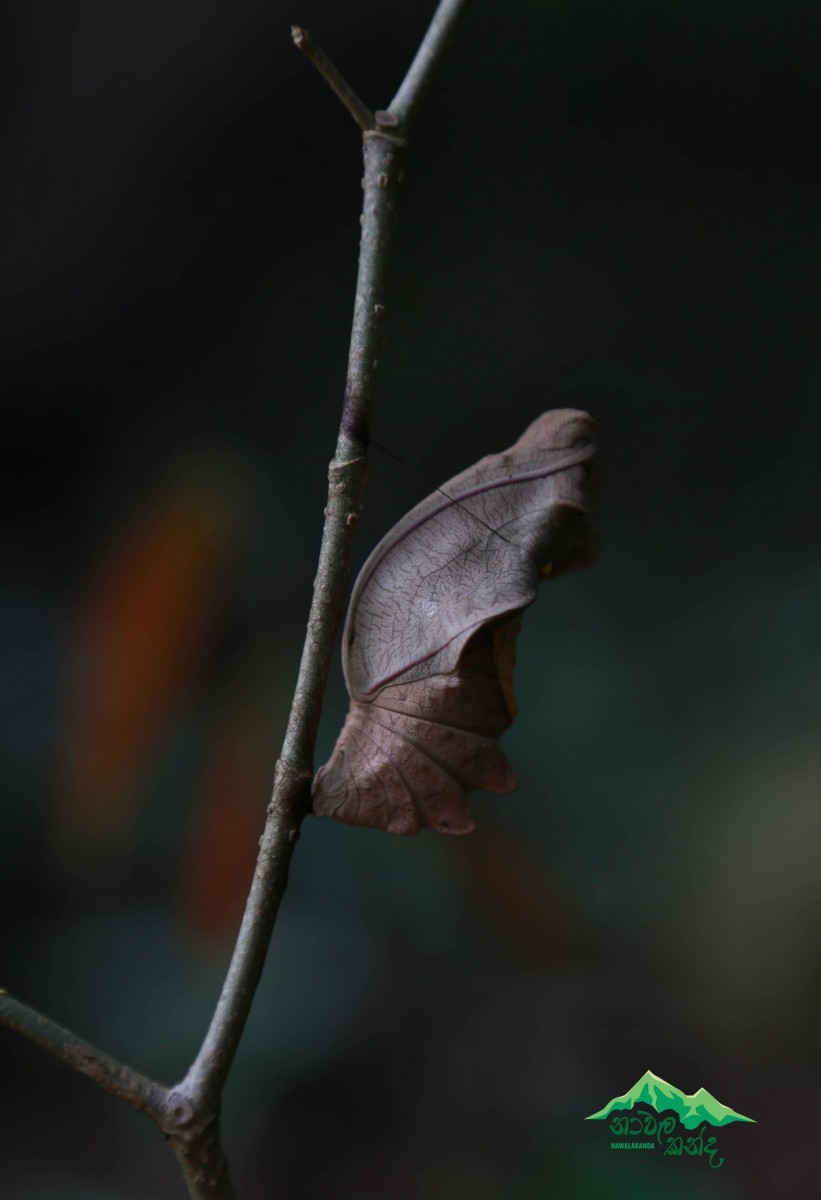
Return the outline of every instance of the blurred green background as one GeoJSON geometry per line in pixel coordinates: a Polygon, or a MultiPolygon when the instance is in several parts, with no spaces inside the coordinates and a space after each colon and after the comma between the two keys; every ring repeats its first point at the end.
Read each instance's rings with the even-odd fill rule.
{"type": "MultiPolygon", "coordinates": [[[[510,444],[543,408],[577,404],[598,417],[602,450],[601,559],[594,568],[545,585],[519,636],[518,721],[503,741],[521,785],[514,797],[474,796],[475,836],[399,839],[311,820],[305,826],[257,1001],[224,1102],[225,1140],[243,1196],[317,1200],[807,1198],[817,1196],[821,907],[819,436],[819,98],[816,7],[801,3],[473,0],[416,127],[391,279],[368,497],[355,548],[358,563],[400,514],[459,469],[510,444]],[[759,1123],[719,1131],[724,1167],[609,1151],[605,1129],[582,1120],[651,1069],[688,1092],[701,1086],[759,1123]]],[[[13,518],[4,526],[2,788],[0,795],[0,984],[147,1072],[172,1081],[195,1053],[221,982],[253,860],[302,640],[342,391],[356,266],[361,169],[357,130],[288,38],[292,20],[310,28],[372,107],[388,103],[431,14],[433,3],[136,0],[128,5],[27,0],[3,12],[2,317],[3,476],[13,518]]],[[[173,1200],[184,1195],[171,1154],[149,1124],[25,1042],[0,1035],[0,1194],[4,1200],[173,1200]]],[[[347,704],[336,665],[318,749],[327,757],[347,704]]]]}

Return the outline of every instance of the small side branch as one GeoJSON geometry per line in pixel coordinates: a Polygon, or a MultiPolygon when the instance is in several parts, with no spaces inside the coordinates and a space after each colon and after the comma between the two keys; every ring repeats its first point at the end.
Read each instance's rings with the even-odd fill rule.
{"type": "Polygon", "coordinates": [[[374,115],[349,85],[333,62],[329,58],[307,30],[294,24],[291,28],[291,35],[294,43],[314,65],[351,114],[359,126],[364,130],[372,129],[375,124],[374,115]]]}
{"type": "Polygon", "coordinates": [[[424,38],[408,71],[388,110],[403,124],[408,121],[440,58],[458,17],[465,6],[467,0],[442,0],[433,17],[424,38]]]}
{"type": "Polygon", "coordinates": [[[0,991],[0,1023],[48,1051],[79,1072],[87,1076],[100,1086],[161,1123],[166,1118],[168,1093],[162,1085],[120,1062],[49,1018],[24,1004],[5,991],[0,991]]]}

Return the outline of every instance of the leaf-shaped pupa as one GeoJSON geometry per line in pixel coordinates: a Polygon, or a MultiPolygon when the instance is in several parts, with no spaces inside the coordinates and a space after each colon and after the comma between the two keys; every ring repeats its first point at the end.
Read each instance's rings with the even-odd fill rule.
{"type": "Polygon", "coordinates": [[[406,835],[428,825],[450,834],[468,833],[475,825],[463,797],[477,787],[500,793],[512,792],[517,783],[497,740],[516,715],[512,676],[521,611],[534,601],[540,578],[587,563],[592,559],[588,514],[588,469],[595,452],[592,418],[576,410],[552,410],[539,417],[509,450],[481,459],[416,506],[381,541],[366,562],[354,586],[343,635],[343,668],[352,704],[330,760],[318,771],[313,788],[314,814],[406,835]]]}

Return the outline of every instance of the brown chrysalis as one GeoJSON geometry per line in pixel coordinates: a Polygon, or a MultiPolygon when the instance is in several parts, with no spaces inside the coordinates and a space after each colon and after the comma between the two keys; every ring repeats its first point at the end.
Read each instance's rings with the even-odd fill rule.
{"type": "Polygon", "coordinates": [[[422,501],[385,536],[367,560],[354,586],[343,636],[343,668],[351,700],[349,713],[330,760],[317,774],[313,789],[314,814],[405,835],[427,825],[450,834],[468,833],[474,826],[464,793],[479,788],[506,794],[517,784],[497,739],[517,715],[512,678],[521,613],[535,598],[540,579],[588,563],[592,557],[588,514],[589,470],[595,454],[592,417],[576,410],[554,410],[542,414],[508,450],[483,458],[422,501]]]}

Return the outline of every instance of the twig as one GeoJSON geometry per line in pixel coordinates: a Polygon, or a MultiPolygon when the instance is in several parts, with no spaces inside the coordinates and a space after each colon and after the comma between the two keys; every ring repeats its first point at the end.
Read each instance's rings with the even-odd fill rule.
{"type": "Polygon", "coordinates": [[[403,124],[407,123],[416,107],[423,90],[432,76],[433,70],[441,55],[466,0],[442,0],[435,13],[413,61],[388,110],[393,115],[403,124]]]}
{"type": "Polygon", "coordinates": [[[168,1088],[114,1058],[72,1032],[0,989],[0,1023],[30,1040],[97,1084],[152,1119],[166,1135],[175,1153],[192,1196],[220,1200],[234,1200],[226,1161],[220,1145],[216,1110],[199,1124],[190,1102],[175,1089],[168,1088]]]}
{"type": "MultiPolygon", "coordinates": [[[[289,863],[309,801],[316,733],[347,581],[350,548],[363,497],[371,411],[385,305],[385,277],[404,147],[396,116],[377,113],[377,128],[364,130],[364,185],[362,232],[344,405],[335,454],[330,464],[328,498],[313,599],[298,677],[251,892],[229,970],[211,1025],[197,1057],[181,1087],[194,1104],[212,1104],[219,1095],[234,1058],[260,976],[279,904],[287,884],[289,863]]],[[[422,70],[417,54],[415,86],[407,95],[408,114],[444,46],[444,30],[439,19],[437,39],[429,45],[422,70]]],[[[442,0],[433,21],[446,9],[448,30],[464,0],[442,0]]]]}
{"type": "Polygon", "coordinates": [[[166,1115],[167,1091],[162,1085],[113,1058],[47,1017],[21,1002],[4,990],[0,990],[0,1022],[56,1056],[79,1072],[89,1077],[101,1087],[124,1100],[137,1110],[145,1112],[160,1123],[166,1115]]]}
{"type": "Polygon", "coordinates": [[[295,45],[308,57],[363,130],[372,129],[375,124],[374,115],[349,85],[333,62],[328,57],[312,36],[309,31],[295,24],[291,29],[291,35],[295,45]]]}
{"type": "Polygon", "coordinates": [[[304,817],[309,810],[315,740],[347,580],[350,547],[363,498],[370,419],[385,310],[385,279],[405,142],[403,134],[423,88],[440,57],[446,39],[465,0],[441,0],[426,35],[389,111],[371,113],[306,31],[293,26],[293,41],[305,52],[363,129],[364,191],[359,266],[343,410],[335,453],[329,468],[329,487],[317,574],[300,667],[253,880],[237,941],[216,1010],[199,1052],[183,1081],[171,1090],[129,1068],[0,991],[0,1022],[29,1038],[153,1118],[169,1138],[193,1200],[235,1200],[220,1142],[218,1117],[221,1094],[241,1038],[261,974],[277,912],[287,884],[289,864],[304,817]]]}

